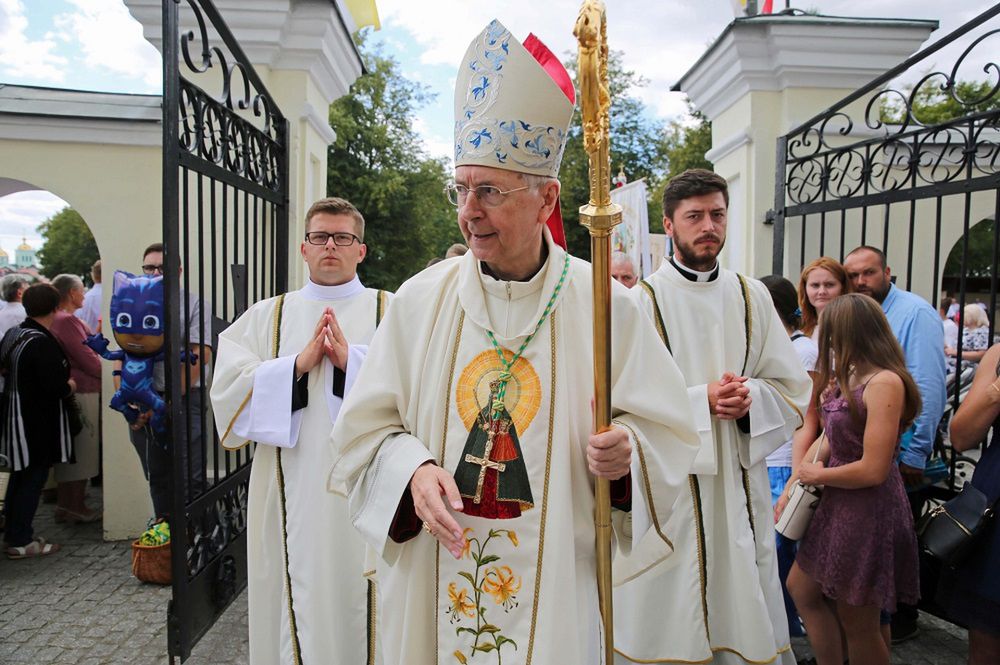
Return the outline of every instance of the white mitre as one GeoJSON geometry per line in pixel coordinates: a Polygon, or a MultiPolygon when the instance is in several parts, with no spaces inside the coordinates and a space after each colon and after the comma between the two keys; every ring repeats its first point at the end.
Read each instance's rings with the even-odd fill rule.
{"type": "Polygon", "coordinates": [[[496,19],[469,46],[458,72],[455,96],[455,166],[470,165],[485,166],[544,176],[557,177],[573,112],[575,95],[572,82],[558,59],[536,38],[530,34],[523,45],[496,19]]]}

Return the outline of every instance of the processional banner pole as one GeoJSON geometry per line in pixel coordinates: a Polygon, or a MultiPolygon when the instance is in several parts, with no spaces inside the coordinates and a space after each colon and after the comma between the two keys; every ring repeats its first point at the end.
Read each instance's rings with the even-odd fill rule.
{"type": "MultiPolygon", "coordinates": [[[[579,210],[580,221],[590,232],[593,282],[593,329],[596,432],[603,432],[610,428],[611,404],[611,301],[610,251],[612,230],[622,219],[622,207],[611,202],[610,191],[609,125],[608,60],[605,7],[601,0],[584,0],[574,30],[579,45],[578,78],[584,136],[584,146],[589,158],[590,201],[579,210]]],[[[605,665],[614,663],[611,552],[611,521],[610,482],[603,478],[595,478],[595,521],[598,594],[604,631],[605,665]]]]}

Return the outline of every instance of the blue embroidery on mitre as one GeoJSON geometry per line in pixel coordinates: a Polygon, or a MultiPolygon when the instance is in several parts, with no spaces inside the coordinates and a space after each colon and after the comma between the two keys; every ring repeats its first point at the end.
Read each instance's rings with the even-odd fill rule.
{"type": "Polygon", "coordinates": [[[471,71],[462,117],[467,120],[484,113],[492,106],[501,87],[503,66],[509,55],[509,42],[512,35],[498,22],[494,19],[475,43],[476,54],[467,65],[471,71]]]}
{"type": "Polygon", "coordinates": [[[463,159],[474,159],[490,156],[502,165],[510,161],[525,168],[554,170],[561,160],[564,144],[565,130],[547,126],[535,126],[520,120],[499,120],[492,118],[479,118],[463,124],[455,148],[456,164],[463,159]]]}
{"type": "Polygon", "coordinates": [[[464,159],[476,159],[487,158],[501,165],[506,165],[510,162],[525,168],[555,172],[561,160],[566,134],[563,128],[533,125],[523,120],[500,120],[489,115],[503,87],[503,68],[509,57],[510,32],[494,19],[473,44],[474,54],[468,63],[469,70],[464,103],[455,124],[455,160],[458,165],[464,159]]]}

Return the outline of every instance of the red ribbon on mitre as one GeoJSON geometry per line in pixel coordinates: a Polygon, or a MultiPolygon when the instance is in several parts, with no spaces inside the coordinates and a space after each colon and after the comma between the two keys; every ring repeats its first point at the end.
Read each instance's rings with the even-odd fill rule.
{"type": "MultiPolygon", "coordinates": [[[[567,97],[571,103],[575,104],[575,88],[573,82],[565,68],[557,57],[533,34],[529,34],[523,43],[524,47],[535,59],[567,97]]],[[[560,203],[557,199],[556,205],[546,224],[549,229],[554,242],[563,248],[567,248],[560,203]]]]}

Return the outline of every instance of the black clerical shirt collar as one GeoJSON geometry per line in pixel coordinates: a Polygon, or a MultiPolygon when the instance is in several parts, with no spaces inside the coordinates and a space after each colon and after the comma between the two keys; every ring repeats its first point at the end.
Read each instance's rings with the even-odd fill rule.
{"type": "Polygon", "coordinates": [[[695,282],[711,282],[718,278],[720,267],[718,261],[713,270],[705,272],[692,270],[679,262],[675,256],[671,256],[669,261],[685,279],[695,282]]]}

